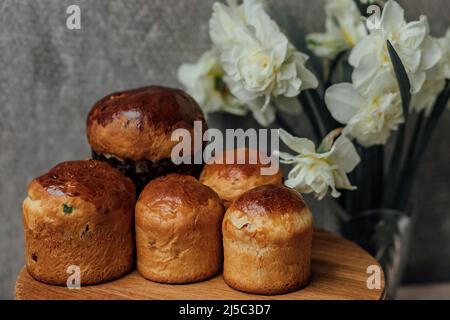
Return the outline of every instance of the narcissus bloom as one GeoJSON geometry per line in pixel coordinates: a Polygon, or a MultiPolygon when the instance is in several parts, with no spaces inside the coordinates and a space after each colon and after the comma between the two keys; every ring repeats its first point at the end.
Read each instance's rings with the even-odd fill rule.
{"type": "Polygon", "coordinates": [[[327,0],[325,6],[326,19],[325,24],[327,30],[323,33],[312,33],[307,36],[307,42],[308,46],[317,56],[332,59],[342,51],[353,48],[359,41],[367,35],[367,32],[359,10],[356,5],[354,0],[327,0]]]}
{"type": "MultiPolygon", "coordinates": [[[[294,137],[282,129],[279,130],[280,138],[289,148],[297,153],[293,155],[282,152],[277,152],[280,158],[282,163],[293,164],[293,169],[288,173],[288,178],[285,182],[286,186],[293,188],[302,193],[313,193],[320,200],[324,198],[327,193],[329,188],[331,188],[331,195],[336,198],[340,196],[338,189],[354,190],[356,187],[352,186],[347,176],[360,162],[360,158],[352,142],[344,135],[339,136],[335,141],[326,138],[322,144],[317,150],[313,142],[305,138],[294,137]]],[[[332,131],[331,135],[335,135],[332,131]]]]}
{"type": "Polygon", "coordinates": [[[386,43],[389,40],[399,56],[407,72],[411,85],[411,93],[414,94],[418,93],[422,87],[426,79],[426,72],[435,66],[441,57],[441,51],[436,41],[429,36],[429,26],[426,16],[421,16],[419,20],[407,23],[404,17],[404,11],[396,1],[389,0],[384,7],[380,22],[379,27],[371,30],[369,35],[363,38],[353,49],[349,58],[349,62],[355,69],[352,76],[354,85],[361,91],[365,93],[370,90],[370,86],[374,83],[373,79],[381,73],[388,71],[393,73],[393,69],[386,43]]]}
{"type": "Polygon", "coordinates": [[[242,105],[230,92],[223,79],[224,75],[224,71],[220,65],[217,51],[213,49],[204,53],[196,63],[192,64],[185,63],[179,67],[178,74],[178,79],[185,88],[188,93],[196,100],[206,114],[219,111],[224,111],[238,115],[245,115],[248,109],[242,105]]]}
{"type": "Polygon", "coordinates": [[[441,49],[442,53],[442,56],[438,63],[432,68],[426,72],[426,79],[420,91],[414,95],[411,104],[411,110],[418,112],[424,110],[426,115],[430,114],[439,94],[444,88],[446,79],[450,79],[450,28],[444,37],[436,39],[436,41],[441,49]]]}
{"type": "Polygon", "coordinates": [[[213,13],[210,23],[210,38],[220,53],[220,62],[225,72],[224,79],[232,94],[242,103],[249,103],[253,112],[257,111],[261,116],[257,120],[266,124],[274,120],[271,114],[274,110],[268,110],[272,97],[296,97],[302,90],[317,87],[318,83],[317,79],[305,66],[308,57],[294,48],[276,24],[265,11],[261,0],[244,0],[242,5],[238,5],[236,1],[229,0],[227,5],[216,2],[213,6],[213,13]]]}
{"type": "Polygon", "coordinates": [[[325,101],[328,108],[333,117],[341,123],[346,124],[344,131],[346,134],[354,138],[362,145],[368,147],[374,145],[381,145],[386,143],[392,131],[397,130],[399,125],[404,122],[404,119],[400,95],[396,86],[395,80],[391,77],[389,72],[386,70],[384,74],[379,74],[370,90],[367,94],[361,94],[351,83],[342,83],[331,86],[326,92],[325,97],[325,101]]]}

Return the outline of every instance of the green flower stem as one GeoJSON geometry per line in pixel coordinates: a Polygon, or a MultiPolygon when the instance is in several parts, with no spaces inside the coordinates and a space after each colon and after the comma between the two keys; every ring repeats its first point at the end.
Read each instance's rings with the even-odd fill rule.
{"type": "Polygon", "coordinates": [[[421,160],[432,137],[434,131],[447,105],[450,98],[450,87],[448,79],[447,83],[438,98],[429,117],[424,117],[423,115],[419,115],[413,138],[411,141],[410,150],[406,159],[402,174],[403,179],[397,191],[398,201],[396,205],[396,209],[405,210],[413,187],[417,170],[421,160]]]}
{"type": "Polygon", "coordinates": [[[417,152],[418,147],[423,136],[423,133],[426,122],[425,121],[425,111],[422,111],[417,117],[414,130],[413,135],[411,139],[407,154],[407,161],[409,161],[413,160],[417,152]]]}
{"type": "MultiPolygon", "coordinates": [[[[346,191],[345,194],[345,201],[344,205],[346,210],[349,214],[351,216],[356,212],[355,208],[356,206],[354,202],[357,197],[355,197],[355,194],[359,193],[358,189],[353,191],[346,191]]],[[[359,169],[357,168],[351,173],[350,178],[351,180],[358,181],[357,176],[359,169]],[[355,177],[354,179],[352,178],[355,177]]]]}
{"type": "Polygon", "coordinates": [[[368,204],[368,209],[380,208],[382,204],[383,196],[382,189],[383,191],[384,177],[384,146],[375,146],[368,149],[370,165],[368,169],[370,172],[370,179],[369,190],[370,198],[368,204]]]}
{"type": "Polygon", "coordinates": [[[311,99],[309,100],[314,101],[315,110],[316,110],[318,114],[320,119],[322,120],[325,133],[324,135],[341,126],[332,116],[325,104],[323,99],[322,98],[319,94],[317,90],[308,90],[304,93],[311,99]]]}
{"type": "Polygon", "coordinates": [[[296,128],[292,128],[292,127],[282,116],[278,110],[277,109],[275,116],[276,116],[275,121],[276,126],[282,128],[292,135],[297,136],[298,134],[295,129],[296,128]]]}
{"type": "Polygon", "coordinates": [[[312,104],[306,93],[305,94],[306,90],[305,89],[298,97],[299,101],[302,105],[305,112],[312,127],[312,128],[317,146],[325,135],[322,130],[321,127],[320,121],[314,110],[315,109],[312,104]]]}
{"type": "Polygon", "coordinates": [[[355,179],[356,185],[358,189],[352,192],[349,192],[351,198],[349,206],[352,213],[356,214],[361,211],[363,196],[367,191],[365,190],[367,181],[366,177],[367,173],[367,163],[366,158],[367,160],[365,149],[359,144],[355,142],[355,146],[360,157],[361,161],[356,170],[355,175],[355,179]]]}
{"type": "Polygon", "coordinates": [[[426,122],[423,134],[422,134],[420,139],[414,156],[415,160],[420,159],[427,147],[433,133],[449,101],[450,97],[450,83],[448,79],[444,88],[437,99],[432,111],[426,122]]]}
{"type": "MultiPolygon", "coordinates": [[[[333,84],[333,77],[335,74],[339,66],[344,63],[348,60],[348,56],[349,50],[348,50],[340,52],[332,61],[331,61],[328,74],[328,78],[326,79],[325,86],[325,90],[333,84]]],[[[343,80],[345,79],[340,79],[343,80]]]]}
{"type": "Polygon", "coordinates": [[[368,148],[363,147],[357,144],[357,149],[361,158],[361,162],[357,169],[356,180],[358,188],[356,191],[349,192],[351,207],[352,212],[356,213],[371,209],[380,208],[382,203],[382,188],[384,177],[383,173],[384,171],[384,150],[383,146],[376,146],[368,148]]]}
{"type": "Polygon", "coordinates": [[[402,203],[404,198],[408,192],[404,189],[408,187],[412,178],[409,172],[411,172],[414,161],[415,155],[420,144],[420,141],[423,134],[425,123],[425,113],[423,110],[418,116],[416,120],[414,129],[413,134],[410,140],[407,153],[404,160],[401,171],[401,181],[396,192],[396,199],[400,199],[394,206],[395,208],[400,209],[403,207],[402,203]]]}
{"type": "Polygon", "coordinates": [[[396,192],[399,185],[399,181],[401,178],[401,167],[403,155],[403,149],[405,137],[405,126],[403,123],[399,128],[397,135],[396,143],[391,157],[389,170],[386,181],[383,207],[388,208],[395,208],[396,192]]]}

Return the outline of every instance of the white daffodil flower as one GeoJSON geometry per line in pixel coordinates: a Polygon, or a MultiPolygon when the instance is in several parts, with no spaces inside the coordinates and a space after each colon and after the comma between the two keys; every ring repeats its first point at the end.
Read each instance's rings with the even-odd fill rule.
{"type": "Polygon", "coordinates": [[[230,92],[223,79],[224,75],[224,71],[220,65],[218,55],[216,50],[212,49],[204,53],[196,63],[192,64],[182,64],[178,70],[178,81],[184,86],[186,90],[198,103],[206,114],[219,111],[223,111],[242,116],[247,113],[247,108],[240,103],[230,92]]]}
{"type": "Polygon", "coordinates": [[[362,39],[353,49],[349,58],[349,63],[355,68],[352,76],[354,85],[360,90],[365,93],[369,91],[374,79],[381,73],[388,71],[393,73],[393,69],[386,43],[389,40],[399,56],[408,74],[411,85],[411,93],[414,94],[418,93],[422,87],[426,79],[426,71],[434,67],[440,59],[442,54],[437,42],[432,39],[429,35],[429,26],[426,16],[421,16],[419,20],[407,23],[404,17],[404,11],[397,2],[390,0],[385,4],[378,28],[370,30],[370,34],[362,39]]]}
{"type": "Polygon", "coordinates": [[[331,195],[336,198],[340,196],[338,189],[354,190],[356,187],[352,186],[346,174],[353,171],[360,161],[360,158],[352,142],[342,134],[330,147],[317,150],[313,142],[307,139],[295,137],[291,135],[282,129],[279,130],[281,140],[291,149],[298,154],[293,155],[282,152],[276,152],[280,158],[282,163],[293,164],[293,169],[288,173],[288,178],[285,182],[286,186],[293,188],[302,193],[314,193],[319,200],[323,199],[327,193],[329,188],[331,188],[331,195]]]}
{"type": "Polygon", "coordinates": [[[440,92],[445,88],[446,79],[450,79],[450,28],[444,37],[435,40],[438,44],[442,52],[442,56],[438,63],[432,68],[426,72],[426,79],[420,91],[412,97],[411,110],[418,112],[425,111],[425,115],[429,116],[440,92]]]}
{"type": "Polygon", "coordinates": [[[387,71],[385,74],[379,74],[377,78],[373,80],[375,84],[367,95],[361,94],[351,83],[342,83],[331,86],[325,93],[325,102],[332,116],[339,122],[345,124],[344,133],[354,138],[362,145],[366,147],[385,144],[392,131],[397,130],[399,125],[404,122],[403,112],[401,102],[401,98],[398,90],[391,90],[395,87],[395,81],[387,71]]]}
{"type": "Polygon", "coordinates": [[[326,31],[323,33],[313,33],[308,35],[306,40],[308,46],[317,56],[325,58],[332,59],[341,52],[352,48],[363,38],[368,34],[359,10],[353,0],[327,0],[325,6],[326,19],[325,22],[326,31]]]}
{"type": "Polygon", "coordinates": [[[263,2],[259,0],[244,0],[240,6],[236,1],[229,0],[227,5],[216,2],[213,6],[213,13],[210,23],[210,36],[213,42],[220,52],[220,61],[225,73],[225,81],[234,96],[243,103],[251,103],[253,110],[259,110],[261,114],[267,115],[270,101],[272,97],[296,97],[302,90],[317,87],[318,83],[317,79],[305,66],[308,57],[294,48],[289,42],[286,36],[280,31],[278,26],[264,10],[263,2]],[[261,107],[254,107],[258,103],[261,107]]]}

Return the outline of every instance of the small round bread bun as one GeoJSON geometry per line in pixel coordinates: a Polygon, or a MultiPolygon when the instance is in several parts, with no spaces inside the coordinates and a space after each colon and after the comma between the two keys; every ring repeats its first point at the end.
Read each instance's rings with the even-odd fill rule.
{"type": "Polygon", "coordinates": [[[261,168],[270,168],[269,158],[264,156],[256,150],[250,150],[246,148],[241,148],[234,150],[228,150],[223,153],[219,154],[208,162],[204,167],[200,177],[200,182],[210,187],[217,193],[224,203],[225,208],[228,208],[231,202],[235,200],[245,192],[255,187],[269,184],[278,185],[282,185],[283,181],[283,171],[279,168],[275,173],[268,175],[263,174],[261,168]],[[226,164],[226,158],[234,160],[234,164],[226,164]],[[239,164],[237,160],[240,157],[245,160],[244,164],[239,164]],[[260,159],[266,159],[263,161],[260,159]]]}
{"type": "Polygon", "coordinates": [[[56,166],[47,173],[33,180],[28,187],[28,196],[23,203],[23,217],[26,253],[26,263],[29,274],[35,279],[49,284],[66,285],[68,278],[79,266],[81,285],[102,283],[119,277],[129,272],[133,266],[134,240],[133,224],[135,197],[135,188],[131,180],[125,177],[121,173],[104,162],[89,160],[64,162],[56,166]]]}
{"type": "Polygon", "coordinates": [[[311,213],[301,195],[292,189],[282,186],[267,185],[255,188],[245,193],[237,200],[231,204],[224,217],[222,226],[224,249],[224,259],[223,276],[225,281],[230,287],[244,292],[269,295],[286,293],[297,290],[306,285],[310,277],[310,268],[313,222],[311,213]]]}
{"type": "Polygon", "coordinates": [[[141,193],[136,206],[136,231],[137,267],[140,274],[149,280],[166,283],[186,283],[204,280],[215,275],[220,271],[222,263],[222,249],[221,226],[224,210],[220,200],[216,193],[208,187],[201,184],[193,177],[176,174],[172,174],[167,176],[158,178],[150,182],[141,193]]]}
{"type": "MultiPolygon", "coordinates": [[[[175,165],[171,160],[171,150],[178,142],[171,139],[172,133],[177,129],[185,129],[189,131],[192,138],[194,133],[194,121],[201,121],[203,133],[207,128],[204,116],[200,108],[193,98],[181,90],[157,86],[149,86],[111,94],[98,101],[91,110],[87,119],[87,137],[92,149],[92,155],[94,159],[106,161],[123,172],[134,181],[139,191],[151,180],[157,177],[176,172],[198,176],[202,170],[202,165],[188,164],[175,165]]],[[[193,156],[196,152],[200,152],[204,145],[197,146],[192,142],[191,154],[182,156],[193,156]]]]}

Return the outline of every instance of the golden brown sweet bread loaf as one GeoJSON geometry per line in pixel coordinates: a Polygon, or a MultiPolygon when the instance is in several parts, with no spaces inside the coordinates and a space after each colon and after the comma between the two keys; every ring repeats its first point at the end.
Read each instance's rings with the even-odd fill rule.
{"type": "MultiPolygon", "coordinates": [[[[178,129],[187,129],[193,135],[195,121],[201,121],[203,133],[207,128],[203,113],[195,100],[182,90],[158,86],[150,86],[114,93],[103,98],[92,107],[87,119],[87,137],[93,152],[93,158],[106,161],[123,172],[135,182],[138,189],[142,189],[149,180],[174,172],[199,175],[202,165],[186,164],[175,165],[171,160],[171,150],[178,142],[171,139],[172,132],[178,129]]],[[[204,146],[196,146],[192,143],[191,155],[200,150],[193,150],[204,146]]]]}
{"type": "Polygon", "coordinates": [[[271,166],[267,162],[261,163],[262,155],[256,150],[251,150],[244,148],[235,150],[229,150],[216,156],[205,165],[200,176],[200,182],[212,188],[219,196],[223,201],[226,208],[243,193],[253,188],[258,186],[271,184],[276,185],[282,185],[283,177],[282,169],[278,169],[276,173],[269,175],[262,174],[261,169],[271,166]],[[245,164],[237,164],[237,158],[238,152],[244,152],[246,161],[245,164]],[[226,164],[225,162],[227,155],[231,159],[235,159],[234,164],[226,164]]]}
{"type": "Polygon", "coordinates": [[[137,265],[139,273],[149,280],[170,283],[185,283],[203,280],[213,276],[220,271],[222,262],[222,251],[221,224],[224,211],[219,198],[215,192],[208,187],[201,184],[194,177],[172,174],[152,180],[143,190],[136,205],[136,231],[137,265]]]}
{"type": "Polygon", "coordinates": [[[65,285],[69,276],[67,269],[71,266],[79,266],[81,273],[81,284],[95,284],[111,280],[125,274],[131,270],[133,263],[134,239],[133,224],[135,197],[135,188],[131,180],[125,177],[121,173],[104,162],[87,160],[64,162],[56,166],[47,173],[33,180],[28,187],[28,196],[23,203],[23,218],[25,238],[27,271],[37,280],[52,284],[65,285]]]}
{"type": "Polygon", "coordinates": [[[223,275],[225,282],[233,288],[250,293],[263,294],[279,294],[297,290],[306,285],[309,280],[313,224],[312,216],[301,195],[295,191],[284,186],[267,185],[255,188],[245,193],[237,200],[231,204],[224,217],[222,226],[224,249],[224,264],[223,275]]]}

